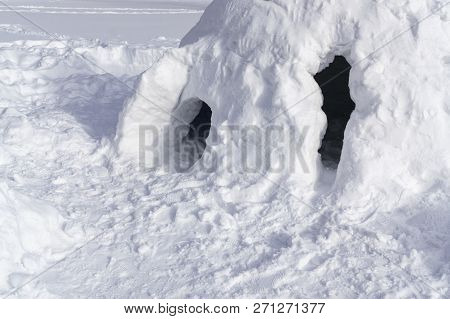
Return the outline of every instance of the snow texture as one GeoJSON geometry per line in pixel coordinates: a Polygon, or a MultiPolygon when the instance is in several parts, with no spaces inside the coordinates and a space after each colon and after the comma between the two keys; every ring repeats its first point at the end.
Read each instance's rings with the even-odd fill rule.
{"type": "MultiPolygon", "coordinates": [[[[99,41],[74,39],[3,42],[0,49],[0,294],[10,297],[109,298],[187,297],[392,298],[449,298],[450,254],[450,153],[449,148],[450,86],[450,9],[443,0],[376,1],[372,0],[216,0],[207,8],[199,23],[184,37],[179,48],[173,47],[174,41],[160,39],[149,44],[109,44],[99,41]],[[139,125],[173,126],[173,115],[185,122],[191,120],[193,99],[203,100],[212,108],[212,124],[222,132],[213,143],[209,137],[209,151],[189,172],[177,173],[162,168],[146,171],[138,169],[139,125]],[[349,86],[356,108],[346,129],[342,159],[336,172],[323,168],[318,152],[326,126],[320,90],[313,77],[338,55],[344,55],[352,66],[349,86]],[[227,131],[229,125],[250,125],[262,128],[275,123],[304,137],[300,151],[304,159],[281,171],[244,172],[235,161],[227,161],[231,153],[240,155],[242,140],[227,131]],[[217,157],[216,170],[208,173],[199,168],[213,150],[217,157]]],[[[280,157],[287,150],[300,145],[274,142],[264,146],[265,153],[280,157]]],[[[10,24],[0,27],[24,36],[29,27],[10,24]]]]}

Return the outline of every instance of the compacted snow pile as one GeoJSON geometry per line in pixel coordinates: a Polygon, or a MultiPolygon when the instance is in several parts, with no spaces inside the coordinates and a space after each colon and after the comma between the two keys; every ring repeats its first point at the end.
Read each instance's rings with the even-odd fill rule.
{"type": "Polygon", "coordinates": [[[445,1],[303,0],[216,0],[207,8],[199,23],[184,37],[179,48],[111,46],[70,41],[26,41],[0,45],[0,196],[1,217],[0,293],[12,297],[392,297],[449,298],[450,254],[450,155],[448,139],[450,135],[450,37],[450,7],[445,1]],[[352,67],[348,83],[355,108],[346,127],[342,153],[336,171],[323,164],[319,151],[327,126],[322,92],[314,78],[338,56],[343,56],[352,67]],[[213,126],[206,140],[192,141],[187,124],[213,126]],[[181,140],[178,128],[186,129],[181,140]],[[279,135],[267,138],[266,131],[279,135]]]}

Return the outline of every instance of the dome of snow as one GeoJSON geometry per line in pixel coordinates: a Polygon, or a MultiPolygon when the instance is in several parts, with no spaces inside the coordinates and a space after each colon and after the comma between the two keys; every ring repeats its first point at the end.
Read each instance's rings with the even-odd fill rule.
{"type": "MultiPolygon", "coordinates": [[[[199,163],[213,159],[216,164],[210,180],[218,185],[230,185],[230,193],[249,199],[266,196],[265,187],[268,179],[280,185],[279,192],[288,191],[302,198],[313,198],[340,209],[343,220],[359,221],[379,210],[388,211],[406,204],[414,196],[428,193],[437,188],[448,189],[450,177],[450,90],[450,9],[443,0],[402,0],[398,1],[366,0],[216,0],[207,9],[200,21],[183,39],[179,48],[168,50],[162,58],[142,74],[136,93],[126,106],[120,118],[116,140],[118,153],[124,159],[139,162],[142,127],[153,125],[162,132],[180,122],[191,122],[200,109],[201,101],[209,106],[212,112],[211,123],[217,133],[209,135],[207,150],[199,163]],[[328,66],[336,56],[343,56],[352,67],[348,84],[355,107],[346,128],[341,158],[335,176],[331,181],[324,181],[325,170],[318,151],[327,127],[327,119],[322,109],[323,95],[314,76],[328,66]],[[245,173],[236,159],[242,151],[242,138],[230,130],[235,127],[253,126],[263,131],[269,126],[281,127],[284,132],[294,132],[298,139],[266,140],[261,155],[251,148],[246,150],[246,156],[284,160],[293,149],[296,155],[293,164],[276,171],[266,167],[255,173],[245,173]]],[[[147,148],[160,163],[165,151],[159,149],[152,140],[147,148]]],[[[201,169],[199,164],[192,167],[193,171],[201,169]]]]}

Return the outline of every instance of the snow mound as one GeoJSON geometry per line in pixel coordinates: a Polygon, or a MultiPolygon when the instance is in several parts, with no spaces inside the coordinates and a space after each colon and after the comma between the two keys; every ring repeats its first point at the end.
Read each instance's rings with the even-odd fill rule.
{"type": "MultiPolygon", "coordinates": [[[[305,140],[296,146],[303,157],[276,174],[262,168],[260,174],[279,180],[286,189],[301,197],[303,193],[316,195],[336,210],[340,219],[347,222],[359,222],[378,211],[387,211],[404,206],[414,197],[428,194],[436,188],[449,189],[450,159],[448,140],[450,133],[450,97],[447,89],[450,84],[450,41],[449,6],[442,0],[385,1],[361,0],[250,1],[231,0],[213,2],[206,10],[200,21],[183,39],[180,48],[169,51],[157,64],[142,75],[135,97],[129,102],[121,116],[117,139],[117,147],[120,157],[139,161],[139,126],[155,125],[160,129],[173,126],[174,113],[180,121],[189,122],[191,118],[178,115],[185,101],[198,98],[211,106],[213,126],[220,132],[228,131],[228,125],[253,126],[263,129],[277,124],[285,130],[293,130],[305,140]],[[321,182],[325,173],[318,152],[327,123],[322,109],[322,94],[313,76],[326,67],[338,55],[344,56],[352,66],[349,87],[356,106],[346,129],[342,157],[329,191],[323,192],[321,182]]],[[[214,172],[217,181],[225,179],[229,182],[239,180],[238,174],[230,174],[227,158],[232,152],[243,153],[229,145],[242,145],[239,135],[219,135],[211,149],[218,157],[218,164],[214,172]]],[[[280,156],[293,145],[278,141],[266,144],[261,157],[280,156]]],[[[155,148],[152,152],[157,159],[164,152],[155,148]]]]}

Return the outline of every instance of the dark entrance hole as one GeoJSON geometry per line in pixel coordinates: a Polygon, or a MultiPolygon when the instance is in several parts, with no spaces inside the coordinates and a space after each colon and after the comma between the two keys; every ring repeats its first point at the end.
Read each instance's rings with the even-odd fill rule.
{"type": "Polygon", "coordinates": [[[176,115],[179,119],[183,119],[183,122],[178,126],[176,134],[178,142],[175,145],[176,150],[175,169],[176,171],[181,172],[188,170],[201,158],[205,150],[207,144],[206,141],[210,133],[211,125],[212,111],[208,104],[198,99],[191,99],[181,105],[176,115]]]}
{"type": "Polygon", "coordinates": [[[201,101],[201,107],[198,113],[194,119],[190,123],[188,136],[187,134],[186,139],[193,142],[198,143],[204,147],[206,147],[206,140],[209,136],[211,125],[212,111],[210,107],[205,102],[201,101]]]}
{"type": "Polygon", "coordinates": [[[321,154],[322,162],[325,167],[337,168],[340,160],[343,146],[344,132],[351,115],[355,108],[355,103],[351,100],[349,85],[349,75],[351,66],[343,56],[336,56],[333,62],[325,69],[314,77],[321,88],[324,98],[324,103],[322,108],[327,117],[327,128],[319,153],[321,154]]]}

